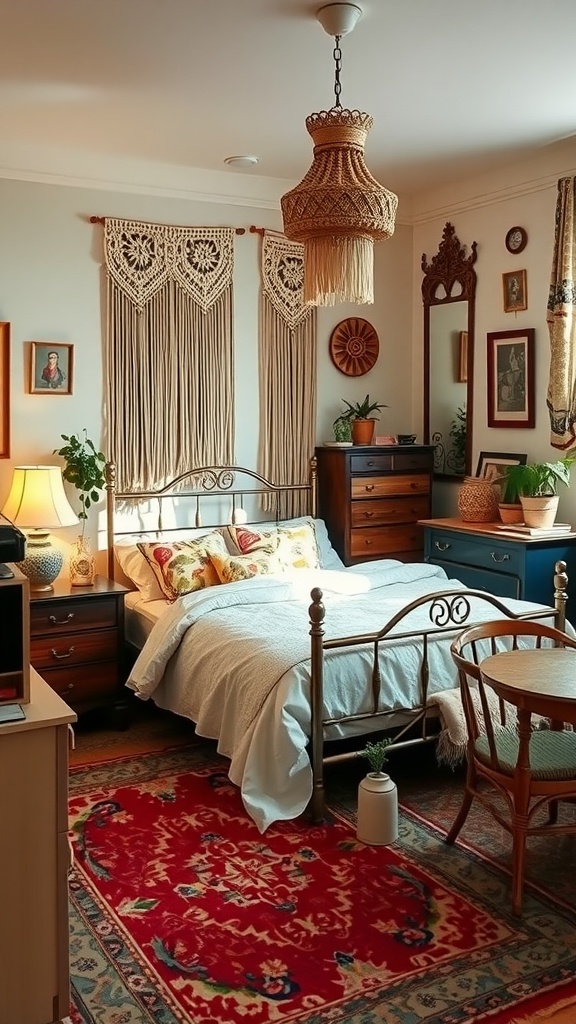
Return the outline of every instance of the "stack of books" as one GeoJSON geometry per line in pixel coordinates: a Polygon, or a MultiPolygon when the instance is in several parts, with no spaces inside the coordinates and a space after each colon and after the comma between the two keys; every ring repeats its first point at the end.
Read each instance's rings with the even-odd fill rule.
{"type": "Polygon", "coordinates": [[[555,523],[551,527],[541,528],[527,526],[521,523],[519,524],[497,524],[497,529],[507,534],[512,534],[516,536],[521,536],[535,538],[542,538],[559,537],[573,532],[571,524],[555,523]]]}

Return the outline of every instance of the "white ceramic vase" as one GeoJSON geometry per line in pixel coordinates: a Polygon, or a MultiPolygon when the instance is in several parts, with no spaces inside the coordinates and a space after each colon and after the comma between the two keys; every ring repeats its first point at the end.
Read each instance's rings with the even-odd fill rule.
{"type": "Polygon", "coordinates": [[[398,804],[397,787],[388,774],[376,772],[370,772],[360,781],[358,789],[357,834],[358,840],[369,845],[388,845],[396,841],[398,837],[398,804]]]}

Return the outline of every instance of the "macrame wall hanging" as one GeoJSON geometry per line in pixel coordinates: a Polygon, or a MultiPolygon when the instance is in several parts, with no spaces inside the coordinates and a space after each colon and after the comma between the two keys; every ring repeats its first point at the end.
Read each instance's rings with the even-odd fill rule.
{"type": "MultiPolygon", "coordinates": [[[[303,247],[300,243],[289,242],[284,236],[265,231],[262,240],[259,339],[260,432],[258,454],[258,470],[265,477],[279,484],[307,483],[309,475],[309,461],[314,449],[316,428],[316,333],[317,315],[315,307],[305,305],[303,301],[304,266],[303,247]]],[[[306,495],[295,492],[287,497],[281,513],[284,518],[309,512],[306,495]]]]}
{"type": "Polygon", "coordinates": [[[109,457],[118,465],[118,490],[155,487],[196,465],[232,464],[234,437],[233,350],[233,228],[180,227],[108,218],[104,221],[107,288],[107,417],[109,457]]]}

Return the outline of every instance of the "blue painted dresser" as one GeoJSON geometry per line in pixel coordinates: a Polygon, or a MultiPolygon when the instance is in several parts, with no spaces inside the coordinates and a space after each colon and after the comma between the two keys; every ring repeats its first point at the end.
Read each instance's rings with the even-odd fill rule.
{"type": "Polygon", "coordinates": [[[442,566],[450,578],[454,578],[473,588],[487,591],[497,596],[516,598],[549,605],[553,604],[554,585],[553,580],[555,563],[559,560],[566,561],[569,583],[576,584],[576,532],[546,539],[515,537],[499,529],[495,524],[467,523],[457,519],[419,520],[424,529],[424,561],[442,566]]]}

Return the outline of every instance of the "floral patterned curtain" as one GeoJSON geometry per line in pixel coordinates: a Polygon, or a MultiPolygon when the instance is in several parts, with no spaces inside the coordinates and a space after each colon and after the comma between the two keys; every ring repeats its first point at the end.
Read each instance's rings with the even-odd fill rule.
{"type": "Polygon", "coordinates": [[[564,450],[571,448],[576,442],[576,238],[575,207],[576,177],[568,177],[559,179],[555,223],[555,243],[548,304],[547,317],[551,348],[550,375],[547,398],[551,427],[551,446],[564,450]]]}

